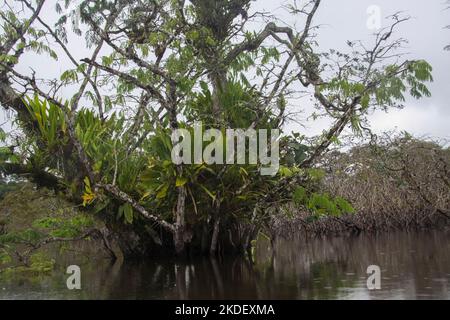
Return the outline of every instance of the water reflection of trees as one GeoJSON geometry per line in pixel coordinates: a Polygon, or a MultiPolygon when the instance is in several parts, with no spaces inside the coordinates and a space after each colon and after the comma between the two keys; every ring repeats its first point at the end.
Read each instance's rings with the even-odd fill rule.
{"type": "Polygon", "coordinates": [[[265,299],[325,299],[348,298],[402,298],[449,297],[449,268],[450,254],[448,236],[441,233],[429,234],[414,232],[376,235],[371,237],[320,239],[304,241],[299,239],[290,241],[279,239],[274,242],[273,247],[267,242],[261,241],[258,245],[254,264],[244,258],[215,260],[203,259],[188,261],[161,261],[154,263],[122,265],[116,273],[110,273],[106,298],[135,298],[140,299],[153,298],[192,299],[198,298],[211,299],[229,298],[242,299],[250,298],[265,299]],[[382,272],[382,290],[369,292],[366,288],[366,269],[369,264],[380,265],[382,272]]]}
{"type": "Polygon", "coordinates": [[[260,250],[259,261],[272,261],[270,269],[276,283],[296,283],[298,287],[297,295],[292,298],[326,298],[349,297],[355,298],[355,291],[362,298],[377,298],[394,297],[398,298],[443,297],[449,297],[450,268],[449,270],[450,252],[449,234],[437,232],[413,232],[409,233],[389,233],[351,238],[310,239],[306,241],[300,239],[287,241],[282,239],[275,241],[273,251],[260,250]],[[366,268],[372,264],[380,265],[382,272],[382,291],[366,291],[366,268]]]}
{"type": "Polygon", "coordinates": [[[70,291],[65,288],[65,274],[63,270],[53,277],[29,283],[14,281],[2,285],[12,292],[22,291],[30,297],[30,292],[34,292],[36,298],[127,299],[228,299],[326,299],[349,298],[450,298],[450,248],[449,235],[441,232],[431,233],[412,232],[374,235],[354,238],[341,238],[304,240],[300,239],[290,240],[276,239],[272,246],[268,241],[259,240],[253,263],[244,257],[213,260],[207,259],[198,259],[189,261],[161,260],[142,263],[111,264],[104,260],[87,262],[81,265],[82,275],[82,291],[70,291]],[[382,291],[367,291],[366,286],[366,268],[372,264],[380,265],[382,272],[382,291]]]}

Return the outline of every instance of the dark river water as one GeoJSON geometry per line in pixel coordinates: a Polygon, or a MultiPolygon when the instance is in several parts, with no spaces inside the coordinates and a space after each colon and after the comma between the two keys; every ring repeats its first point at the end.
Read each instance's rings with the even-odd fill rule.
{"type": "Polygon", "coordinates": [[[244,258],[231,258],[218,260],[202,259],[181,262],[168,260],[157,260],[144,263],[110,263],[104,260],[99,261],[74,258],[66,264],[80,264],[82,290],[68,290],[66,284],[67,275],[62,263],[51,275],[31,277],[12,277],[0,280],[0,299],[450,299],[450,233],[441,231],[424,232],[399,232],[374,235],[306,240],[276,240],[273,247],[265,240],[258,241],[253,260],[244,258]],[[367,290],[367,268],[370,264],[380,266],[380,290],[367,290]]]}

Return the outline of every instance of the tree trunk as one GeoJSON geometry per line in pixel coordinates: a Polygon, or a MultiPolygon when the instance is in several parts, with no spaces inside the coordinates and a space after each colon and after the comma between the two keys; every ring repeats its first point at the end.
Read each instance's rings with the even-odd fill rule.
{"type": "Polygon", "coordinates": [[[176,210],[176,219],[174,239],[175,250],[178,255],[184,254],[185,250],[185,246],[186,242],[190,242],[189,236],[186,231],[185,212],[185,202],[187,193],[185,188],[186,187],[182,186],[178,188],[178,196],[176,210]]]}
{"type": "Polygon", "coordinates": [[[217,216],[215,219],[212,236],[211,240],[210,253],[211,256],[215,256],[217,249],[218,237],[220,229],[220,216],[217,216]]]}

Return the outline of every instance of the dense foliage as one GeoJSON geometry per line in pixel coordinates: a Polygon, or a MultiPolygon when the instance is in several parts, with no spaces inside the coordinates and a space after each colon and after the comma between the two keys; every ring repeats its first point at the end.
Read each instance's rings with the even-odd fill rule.
{"type": "MultiPolygon", "coordinates": [[[[394,15],[392,25],[375,36],[375,45],[369,49],[360,42],[349,42],[349,53],[319,52],[311,31],[313,20],[321,1],[308,1],[302,9],[292,5],[288,11],[305,25],[298,31],[278,22],[276,18],[253,12],[250,0],[140,1],[82,1],[78,10],[80,21],[73,25],[75,33],[84,36],[92,55],[80,60],[68,48],[71,14],[64,10],[71,1],[58,2],[59,19],[54,26],[45,23],[41,13],[45,1],[17,0],[15,5],[27,8],[23,12],[11,5],[1,14],[0,55],[0,102],[4,108],[14,110],[20,132],[11,135],[5,140],[13,145],[3,152],[2,171],[5,175],[25,175],[40,185],[49,187],[84,205],[89,212],[106,223],[111,241],[117,241],[126,255],[146,255],[160,253],[239,251],[247,249],[262,227],[269,221],[271,208],[293,200],[319,215],[342,215],[355,211],[344,198],[322,193],[313,187],[318,174],[314,167],[347,126],[360,136],[367,131],[367,116],[372,110],[400,107],[408,94],[416,98],[430,95],[425,83],[432,80],[431,67],[427,62],[403,60],[396,51],[404,42],[391,39],[395,27],[407,19],[394,15]],[[300,111],[295,95],[299,93],[306,94],[313,99],[319,115],[330,117],[334,124],[321,135],[310,141],[298,133],[284,134],[280,145],[281,167],[276,176],[261,176],[258,169],[261,165],[220,165],[216,164],[176,165],[171,161],[171,132],[178,128],[192,129],[194,121],[202,121],[204,128],[283,129],[286,121],[300,111]],[[63,56],[73,64],[72,68],[63,72],[58,79],[43,82],[33,73],[28,75],[19,72],[18,63],[29,51],[57,59],[63,56]],[[61,87],[73,90],[73,96],[62,95],[61,87]],[[254,30],[250,22],[263,27],[254,30]]],[[[47,225],[56,223],[52,219],[41,222],[47,225]]]]}

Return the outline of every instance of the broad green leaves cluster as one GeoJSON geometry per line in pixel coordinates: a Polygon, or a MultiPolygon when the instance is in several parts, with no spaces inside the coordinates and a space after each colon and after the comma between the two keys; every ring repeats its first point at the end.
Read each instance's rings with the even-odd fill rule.
{"type": "Polygon", "coordinates": [[[343,198],[338,196],[336,197],[332,197],[326,193],[321,194],[316,192],[310,192],[303,187],[297,187],[293,193],[293,199],[294,203],[300,206],[303,206],[310,210],[315,215],[318,217],[327,215],[338,216],[345,214],[354,213],[355,211],[351,204],[343,198]]]}
{"type": "Polygon", "coordinates": [[[38,96],[36,96],[32,99],[27,97],[26,105],[31,116],[35,121],[38,127],[40,136],[47,146],[50,151],[58,147],[59,144],[66,143],[66,123],[63,111],[57,106],[45,100],[40,100],[38,96]]]}

